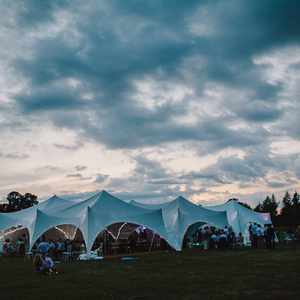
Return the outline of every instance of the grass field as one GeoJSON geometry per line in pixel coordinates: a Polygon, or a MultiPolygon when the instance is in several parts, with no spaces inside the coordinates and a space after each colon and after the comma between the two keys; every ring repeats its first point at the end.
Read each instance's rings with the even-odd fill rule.
{"type": "Polygon", "coordinates": [[[165,253],[152,253],[138,256],[136,262],[122,262],[119,257],[98,262],[78,262],[57,265],[60,273],[56,276],[39,275],[34,273],[30,262],[20,258],[0,258],[0,299],[6,300],[15,299],[21,300],[30,299],[49,299],[53,300],[64,299],[158,299],[263,299],[300,299],[300,249],[277,249],[273,251],[261,250],[217,251],[203,252],[190,250],[177,254],[165,253]]]}

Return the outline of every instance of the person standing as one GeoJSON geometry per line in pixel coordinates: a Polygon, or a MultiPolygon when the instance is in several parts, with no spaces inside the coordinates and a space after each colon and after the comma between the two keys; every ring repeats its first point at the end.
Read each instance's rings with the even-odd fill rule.
{"type": "Polygon", "coordinates": [[[271,247],[271,237],[269,229],[269,225],[267,224],[265,224],[264,232],[265,240],[265,244],[267,249],[270,249],[271,247]]]}
{"type": "Polygon", "coordinates": [[[250,243],[251,243],[251,247],[253,248],[253,231],[252,226],[254,225],[250,223],[248,230],[250,243]]]}
{"type": "Polygon", "coordinates": [[[276,238],[274,226],[271,224],[270,223],[268,230],[269,228],[270,243],[270,247],[271,249],[275,249],[275,238],[276,238]]]}
{"type": "Polygon", "coordinates": [[[252,244],[252,248],[256,249],[258,246],[258,227],[256,223],[255,222],[252,226],[252,238],[253,242],[252,244]]]}
{"type": "Polygon", "coordinates": [[[4,257],[5,256],[9,256],[10,254],[10,241],[9,239],[5,239],[5,241],[4,241],[2,249],[4,257]]]}
{"type": "Polygon", "coordinates": [[[243,248],[244,244],[244,238],[241,232],[239,232],[237,239],[237,243],[236,243],[238,248],[243,248]]]}
{"type": "Polygon", "coordinates": [[[259,248],[263,248],[264,246],[264,231],[260,224],[257,224],[257,247],[259,248]]]}
{"type": "Polygon", "coordinates": [[[25,242],[21,237],[19,240],[18,238],[17,245],[17,254],[20,256],[24,256],[26,251],[25,246],[25,242]]]}

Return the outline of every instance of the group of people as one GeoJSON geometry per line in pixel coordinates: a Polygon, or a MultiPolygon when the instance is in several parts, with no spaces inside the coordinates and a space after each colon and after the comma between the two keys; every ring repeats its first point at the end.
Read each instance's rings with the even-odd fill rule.
{"type": "MultiPolygon", "coordinates": [[[[55,248],[53,243],[45,241],[41,241],[37,246],[36,253],[34,256],[33,261],[34,268],[36,272],[46,274],[57,274],[52,256],[51,254],[55,253],[51,251],[55,248]]],[[[26,252],[26,249],[28,245],[26,237],[22,237],[14,241],[8,238],[5,239],[2,245],[2,255],[7,257],[8,256],[25,256],[26,252]]]]}
{"type": "Polygon", "coordinates": [[[53,274],[57,274],[57,269],[56,271],[54,260],[60,260],[64,253],[72,254],[75,251],[80,252],[84,252],[85,248],[84,243],[80,243],[76,241],[67,239],[65,240],[60,239],[58,240],[48,240],[43,237],[34,245],[34,250],[35,254],[33,259],[33,263],[35,271],[39,273],[51,275],[53,274]]]}
{"type": "Polygon", "coordinates": [[[61,255],[72,243],[68,240],[65,241],[61,240],[56,241],[50,240],[46,240],[43,236],[34,246],[34,250],[35,254],[33,260],[33,264],[34,268],[37,273],[46,274],[48,275],[57,274],[55,266],[54,259],[58,259],[59,255],[61,255]]]}
{"type": "Polygon", "coordinates": [[[271,249],[275,248],[275,240],[276,238],[274,226],[271,224],[267,224],[263,227],[259,224],[255,223],[251,223],[248,230],[249,232],[249,236],[252,248],[266,248],[271,249]]]}
{"type": "MultiPolygon", "coordinates": [[[[236,235],[231,226],[226,226],[222,229],[218,229],[212,226],[204,226],[197,229],[193,235],[191,241],[187,239],[188,246],[193,248],[193,244],[199,246],[205,250],[210,249],[221,249],[230,248],[228,249],[242,248],[246,244],[242,232],[236,235]]],[[[255,223],[250,223],[248,230],[250,243],[252,248],[266,248],[271,249],[275,248],[275,242],[276,236],[274,226],[271,224],[267,224],[263,226],[259,224],[255,223]]]]}
{"type": "Polygon", "coordinates": [[[66,252],[71,253],[75,251],[80,252],[84,252],[85,248],[84,243],[80,243],[72,240],[67,239],[65,240],[60,239],[55,241],[56,240],[46,240],[45,238],[41,238],[35,245],[33,249],[34,252],[41,253],[48,253],[55,259],[60,259],[62,256],[64,252],[66,252]]]}
{"type": "Polygon", "coordinates": [[[14,255],[20,256],[24,256],[26,252],[26,241],[24,238],[20,238],[16,241],[13,241],[8,238],[6,238],[3,243],[2,248],[2,252],[4,256],[16,256],[14,255]]]}
{"type": "MultiPolygon", "coordinates": [[[[236,234],[230,226],[219,229],[213,226],[204,225],[193,231],[193,234],[187,235],[184,240],[184,247],[199,247],[205,250],[212,249],[234,249],[244,247],[245,243],[243,233],[236,234]]],[[[37,271],[53,269],[54,264],[52,260],[60,260],[65,253],[78,254],[85,252],[85,245],[83,241],[78,241],[66,239],[52,240],[46,239],[43,235],[35,244],[32,251],[35,255],[34,264],[37,271]]],[[[270,224],[265,226],[255,223],[251,223],[248,228],[249,238],[252,248],[275,248],[275,240],[276,238],[274,226],[270,224]]],[[[139,225],[127,238],[127,246],[132,253],[138,250],[138,243],[144,242],[147,249],[155,248],[160,249],[168,249],[168,244],[157,235],[151,233],[151,237],[149,240],[147,228],[139,225]]],[[[24,256],[26,252],[26,246],[28,246],[27,238],[23,236],[16,241],[12,241],[8,238],[4,240],[2,252],[4,256],[9,256],[13,255],[24,256]]],[[[101,249],[101,255],[112,254],[113,237],[109,234],[105,234],[98,237],[94,245],[94,250],[101,249]]],[[[122,243],[117,245],[121,247],[122,243]]]]}
{"type": "Polygon", "coordinates": [[[240,232],[237,236],[230,226],[226,226],[222,229],[218,229],[213,226],[205,226],[197,229],[193,235],[191,240],[187,239],[186,242],[188,247],[192,247],[195,245],[204,249],[205,250],[212,249],[239,248],[243,247],[244,243],[244,237],[240,232]]]}

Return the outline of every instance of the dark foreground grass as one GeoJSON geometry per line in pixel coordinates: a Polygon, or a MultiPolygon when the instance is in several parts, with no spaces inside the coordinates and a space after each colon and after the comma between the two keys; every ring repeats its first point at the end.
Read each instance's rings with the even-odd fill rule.
{"type": "Polygon", "coordinates": [[[197,251],[187,251],[178,254],[162,253],[153,253],[139,256],[136,262],[122,262],[117,258],[96,262],[76,262],[68,264],[58,264],[60,274],[56,276],[37,275],[32,270],[31,262],[16,258],[0,258],[0,299],[6,300],[15,299],[21,300],[48,299],[54,300],[63,299],[158,299],[259,299],[300,299],[300,249],[277,249],[273,251],[262,250],[220,251],[201,252],[197,251]]]}

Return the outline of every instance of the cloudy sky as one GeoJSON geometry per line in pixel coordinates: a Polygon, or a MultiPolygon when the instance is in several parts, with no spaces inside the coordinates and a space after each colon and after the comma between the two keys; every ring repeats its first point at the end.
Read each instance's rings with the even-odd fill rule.
{"type": "Polygon", "coordinates": [[[204,1],[194,0],[177,1],[161,0],[65,0],[40,1],[34,0],[0,0],[0,195],[3,199],[10,190],[34,192],[42,198],[52,194],[83,194],[104,189],[124,198],[156,203],[182,195],[196,202],[221,202],[231,197],[237,197],[250,203],[261,199],[268,193],[274,192],[279,195],[286,190],[294,191],[300,187],[300,2],[291,0],[244,1],[240,0],[204,1]]]}

